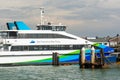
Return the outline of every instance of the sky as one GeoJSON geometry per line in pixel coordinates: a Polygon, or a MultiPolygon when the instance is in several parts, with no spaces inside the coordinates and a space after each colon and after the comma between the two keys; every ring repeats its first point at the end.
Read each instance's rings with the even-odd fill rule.
{"type": "Polygon", "coordinates": [[[40,24],[40,9],[41,7],[44,8],[44,19],[46,23],[49,22],[50,22],[53,24],[58,24],[60,23],[67,26],[67,32],[78,36],[82,36],[87,37],[87,36],[91,37],[98,36],[115,36],[118,34],[120,34],[120,0],[0,0],[0,29],[5,29],[6,22],[20,21],[24,21],[25,23],[33,29],[36,29],[36,26],[39,22],[40,24]]]}

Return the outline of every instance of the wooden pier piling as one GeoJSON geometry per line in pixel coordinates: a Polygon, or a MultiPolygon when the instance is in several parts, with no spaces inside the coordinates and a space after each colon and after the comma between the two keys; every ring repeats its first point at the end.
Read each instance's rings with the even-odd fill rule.
{"type": "Polygon", "coordinates": [[[85,68],[85,48],[83,47],[80,52],[80,57],[79,64],[81,68],[85,68]]]}
{"type": "Polygon", "coordinates": [[[91,68],[94,69],[95,67],[95,48],[93,46],[91,49],[91,68]]]}
{"type": "Polygon", "coordinates": [[[59,53],[55,52],[52,54],[52,65],[55,66],[59,66],[59,53]]]}
{"type": "Polygon", "coordinates": [[[100,49],[100,65],[103,66],[104,66],[105,63],[104,58],[105,58],[104,54],[104,50],[102,49],[100,49]]]}

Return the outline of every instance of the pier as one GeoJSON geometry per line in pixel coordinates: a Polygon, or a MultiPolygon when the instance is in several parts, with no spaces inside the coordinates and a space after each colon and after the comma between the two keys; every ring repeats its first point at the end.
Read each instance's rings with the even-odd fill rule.
{"type": "MultiPolygon", "coordinates": [[[[88,69],[92,68],[90,69],[102,68],[109,67],[107,66],[113,63],[106,57],[105,57],[104,53],[104,49],[99,49],[100,53],[99,52],[100,56],[98,57],[97,55],[95,50],[96,50],[93,46],[90,50],[90,54],[89,52],[90,56],[90,60],[87,60],[86,57],[86,49],[83,47],[84,48],[80,49],[80,53],[78,54],[69,54],[69,55],[73,56],[71,55],[78,55],[79,57],[79,58],[78,62],[71,62],[73,61],[69,62],[62,62],[60,59],[62,58],[60,56],[62,55],[56,52],[55,51],[52,55],[52,65],[55,66],[66,65],[79,64],[80,68],[85,69],[90,68],[88,69]]],[[[68,54],[64,54],[64,56],[67,56],[68,54]]]]}
{"type": "Polygon", "coordinates": [[[91,60],[88,62],[85,58],[85,48],[83,48],[81,49],[80,58],[80,63],[79,61],[80,68],[84,69],[85,68],[93,68],[91,69],[98,68],[102,68],[104,65],[105,64],[104,59],[104,52],[102,48],[100,51],[100,58],[97,58],[95,53],[95,49],[93,46],[91,49],[91,60]]]}

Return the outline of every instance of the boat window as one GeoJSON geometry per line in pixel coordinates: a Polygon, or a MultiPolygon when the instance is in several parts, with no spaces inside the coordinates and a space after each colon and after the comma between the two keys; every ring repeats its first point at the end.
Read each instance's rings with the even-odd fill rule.
{"type": "Polygon", "coordinates": [[[12,46],[11,50],[14,51],[23,51],[23,47],[21,46],[12,46]]]}
{"type": "Polygon", "coordinates": [[[0,32],[0,38],[7,38],[8,37],[8,33],[6,32],[0,32]]]}
{"type": "Polygon", "coordinates": [[[38,27],[37,31],[38,30],[52,30],[52,26],[46,25],[41,25],[36,27],[38,27]]]}
{"type": "Polygon", "coordinates": [[[54,31],[65,31],[66,30],[66,26],[53,26],[52,29],[54,31]]]}
{"type": "Polygon", "coordinates": [[[39,50],[39,46],[29,46],[29,50],[32,51],[34,51],[39,50]]]}
{"type": "Polygon", "coordinates": [[[10,38],[17,38],[17,32],[13,31],[2,31],[4,32],[0,32],[0,38],[7,38],[5,39],[10,38]]]}
{"type": "Polygon", "coordinates": [[[17,38],[17,32],[8,32],[9,39],[10,38],[17,38]]]}

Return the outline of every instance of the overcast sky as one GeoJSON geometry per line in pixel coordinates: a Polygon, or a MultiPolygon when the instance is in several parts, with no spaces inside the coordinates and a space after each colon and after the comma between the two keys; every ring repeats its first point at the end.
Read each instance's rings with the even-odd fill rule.
{"type": "Polygon", "coordinates": [[[61,23],[67,26],[67,32],[80,36],[115,36],[116,34],[120,34],[120,0],[0,0],[0,26],[4,26],[6,23],[7,22],[19,21],[23,21],[33,29],[36,29],[35,25],[36,26],[39,22],[40,24],[40,7],[44,7],[45,8],[45,12],[44,17],[46,22],[51,22],[55,24],[57,24],[61,23]]]}

